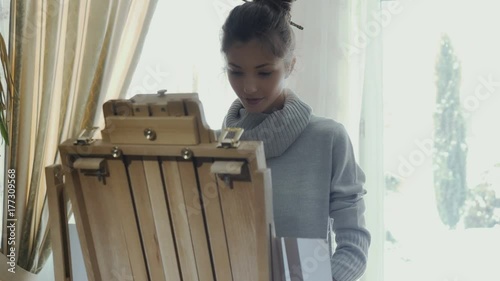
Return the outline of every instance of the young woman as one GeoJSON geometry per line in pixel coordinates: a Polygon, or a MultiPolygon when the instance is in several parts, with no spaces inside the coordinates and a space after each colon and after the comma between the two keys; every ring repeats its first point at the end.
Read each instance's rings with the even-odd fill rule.
{"type": "Polygon", "coordinates": [[[226,58],[228,79],[238,98],[231,106],[225,118],[224,127],[240,127],[245,129],[242,140],[263,140],[267,164],[272,174],[273,202],[276,234],[281,237],[320,238],[327,239],[334,231],[337,246],[331,257],[332,275],[336,281],[352,281],[360,277],[366,268],[367,254],[371,236],[365,227],[364,216],[364,174],[355,161],[352,145],[343,125],[333,120],[313,115],[309,106],[300,100],[294,92],[286,88],[286,79],[293,70],[295,62],[294,51],[295,44],[290,13],[292,0],[255,0],[238,6],[232,10],[223,26],[221,50],[226,58]]]}

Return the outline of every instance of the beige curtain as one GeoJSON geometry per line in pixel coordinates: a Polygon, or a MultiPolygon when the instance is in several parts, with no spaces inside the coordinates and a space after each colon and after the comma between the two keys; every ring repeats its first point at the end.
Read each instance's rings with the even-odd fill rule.
{"type": "MultiPolygon", "coordinates": [[[[17,185],[16,203],[17,219],[16,239],[18,266],[33,272],[39,272],[51,251],[47,223],[48,218],[44,167],[58,162],[57,145],[68,138],[77,136],[81,129],[98,124],[103,101],[122,97],[135,68],[157,0],[12,0],[11,49],[15,86],[21,98],[14,102],[12,114],[12,138],[8,156],[8,167],[16,169],[17,185]]],[[[2,249],[6,249],[5,228],[4,223],[2,249]]]]}

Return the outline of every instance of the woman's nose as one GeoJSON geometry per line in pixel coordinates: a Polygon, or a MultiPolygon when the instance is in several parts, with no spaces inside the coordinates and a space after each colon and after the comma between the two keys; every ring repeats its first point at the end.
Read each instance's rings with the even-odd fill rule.
{"type": "Polygon", "coordinates": [[[248,94],[256,92],[257,90],[256,84],[254,80],[250,78],[251,79],[246,79],[244,82],[244,92],[248,94]]]}

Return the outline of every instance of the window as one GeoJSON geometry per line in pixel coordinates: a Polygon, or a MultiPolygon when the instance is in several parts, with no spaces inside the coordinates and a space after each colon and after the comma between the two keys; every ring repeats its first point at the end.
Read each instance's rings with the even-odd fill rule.
{"type": "MultiPolygon", "coordinates": [[[[383,57],[385,134],[384,139],[386,192],[385,199],[385,281],[408,280],[456,281],[477,280],[498,280],[497,263],[500,257],[500,131],[497,124],[500,119],[500,38],[498,34],[500,5],[498,1],[483,0],[473,1],[429,0],[419,1],[402,0],[398,2],[400,14],[394,15],[383,34],[384,53],[383,57]]],[[[385,0],[383,6],[392,5],[385,0]]]]}
{"type": "Polygon", "coordinates": [[[220,29],[229,11],[241,2],[228,0],[198,1],[158,1],[136,70],[130,84],[127,95],[127,99],[137,94],[154,93],[161,89],[166,89],[170,93],[191,93],[200,91],[199,97],[203,104],[206,115],[207,121],[211,128],[220,129],[223,118],[235,96],[227,81],[226,75],[222,67],[224,65],[222,56],[217,56],[220,52],[220,29]],[[193,9],[193,5],[199,7],[199,9],[193,9]]]}

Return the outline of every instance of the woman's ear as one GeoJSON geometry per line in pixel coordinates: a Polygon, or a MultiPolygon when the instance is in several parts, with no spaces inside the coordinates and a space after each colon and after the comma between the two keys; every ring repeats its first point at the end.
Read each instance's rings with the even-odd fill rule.
{"type": "Polygon", "coordinates": [[[294,68],[296,60],[295,56],[294,56],[288,66],[286,70],[286,78],[288,78],[292,72],[294,68]]]}

